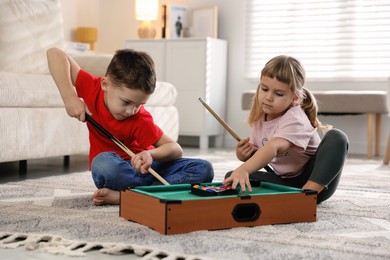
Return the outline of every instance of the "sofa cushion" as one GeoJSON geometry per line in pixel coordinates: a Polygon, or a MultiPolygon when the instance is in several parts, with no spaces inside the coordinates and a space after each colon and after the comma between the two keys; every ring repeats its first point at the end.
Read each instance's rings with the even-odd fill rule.
{"type": "Polygon", "coordinates": [[[84,153],[88,153],[89,149],[88,129],[85,124],[80,122],[76,119],[68,116],[64,108],[53,108],[49,109],[45,108],[0,108],[0,133],[2,133],[2,138],[0,138],[0,146],[2,150],[0,154],[0,162],[41,158],[56,156],[69,155],[84,153]]]}
{"type": "Polygon", "coordinates": [[[68,53],[77,63],[82,69],[96,76],[102,77],[105,76],[105,75],[107,68],[113,57],[113,55],[111,54],[101,54],[87,53],[83,54],[75,53],[68,53]]]}
{"type": "MultiPolygon", "coordinates": [[[[317,100],[320,114],[339,114],[379,113],[388,113],[388,110],[386,106],[386,101],[387,95],[385,91],[378,91],[374,90],[368,91],[351,91],[338,90],[334,91],[311,91],[317,100]]],[[[243,110],[249,110],[251,107],[252,100],[256,93],[256,89],[243,92],[241,103],[243,110]]]]}
{"type": "Polygon", "coordinates": [[[46,51],[49,47],[57,46],[62,48],[64,44],[62,13],[61,6],[59,0],[42,1],[10,0],[2,0],[0,3],[0,71],[27,73],[34,73],[47,74],[49,73],[47,64],[46,51]]]}
{"type": "Polygon", "coordinates": [[[312,91],[312,93],[315,97],[318,103],[319,113],[325,114],[329,114],[368,113],[387,113],[386,99],[387,95],[385,91],[378,91],[374,90],[364,91],[366,90],[358,91],[336,90],[335,91],[329,90],[324,91],[312,91]]]}
{"type": "Polygon", "coordinates": [[[54,81],[50,75],[28,74],[5,72],[0,72],[0,107],[64,107],[63,102],[54,81]]]}

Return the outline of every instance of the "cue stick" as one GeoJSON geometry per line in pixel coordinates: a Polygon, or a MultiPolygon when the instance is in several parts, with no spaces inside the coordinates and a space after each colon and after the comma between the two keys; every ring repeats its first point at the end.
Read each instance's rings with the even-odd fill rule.
{"type": "MultiPolygon", "coordinates": [[[[131,157],[134,157],[135,155],[134,153],[121,142],[115,137],[111,134],[98,123],[91,117],[87,114],[86,115],[86,121],[87,121],[93,125],[99,132],[109,139],[110,139],[119,147],[131,157]]],[[[148,171],[156,178],[165,185],[169,185],[169,183],[164,179],[156,172],[150,167],[149,167],[148,171]]]]}
{"type": "MultiPolygon", "coordinates": [[[[199,98],[199,100],[204,106],[221,124],[237,141],[241,141],[241,139],[226,122],[210,107],[202,98],[199,98]]],[[[270,172],[273,172],[272,168],[269,166],[267,165],[263,168],[270,172]]]]}
{"type": "Polygon", "coordinates": [[[199,98],[199,100],[204,106],[217,120],[232,136],[232,137],[238,141],[241,141],[241,139],[233,130],[218,114],[214,112],[212,108],[201,98],[199,98]]]}

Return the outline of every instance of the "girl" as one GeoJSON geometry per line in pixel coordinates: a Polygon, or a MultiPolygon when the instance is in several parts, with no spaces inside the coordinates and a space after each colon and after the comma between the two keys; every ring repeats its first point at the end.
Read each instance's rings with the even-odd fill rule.
{"type": "Polygon", "coordinates": [[[321,142],[317,129],[325,129],[331,127],[322,125],[317,116],[317,104],[313,95],[304,87],[305,81],[305,72],[299,61],[292,57],[282,55],[275,57],[267,62],[261,73],[260,82],[253,100],[248,122],[252,129],[251,137],[239,141],[236,147],[236,157],[244,163],[235,170],[227,174],[222,184],[231,184],[234,188],[239,184],[243,192],[247,189],[252,192],[250,180],[260,180],[290,186],[319,191],[318,204],[330,197],[334,192],[337,186],[348,149],[348,140],[344,133],[335,129],[328,131],[321,142]],[[273,168],[266,172],[258,171],[269,164],[273,168]]]}

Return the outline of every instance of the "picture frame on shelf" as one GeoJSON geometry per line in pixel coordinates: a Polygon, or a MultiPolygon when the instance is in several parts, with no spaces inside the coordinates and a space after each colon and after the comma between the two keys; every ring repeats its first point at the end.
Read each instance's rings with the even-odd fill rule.
{"type": "Polygon", "coordinates": [[[167,26],[167,38],[170,39],[174,39],[183,38],[184,34],[184,33],[188,28],[189,23],[188,18],[188,10],[187,6],[174,4],[169,4],[167,8],[168,9],[168,13],[167,15],[168,19],[167,26]]]}
{"type": "Polygon", "coordinates": [[[218,38],[218,6],[212,6],[208,7],[193,9],[191,13],[191,37],[202,38],[210,37],[213,38],[218,38]]]}

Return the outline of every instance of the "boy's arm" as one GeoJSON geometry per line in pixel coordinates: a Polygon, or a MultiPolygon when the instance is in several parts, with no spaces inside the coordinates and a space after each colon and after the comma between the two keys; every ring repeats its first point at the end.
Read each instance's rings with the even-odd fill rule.
{"type": "Polygon", "coordinates": [[[47,51],[47,56],[49,69],[52,76],[56,84],[64,103],[67,112],[69,116],[74,117],[81,121],[85,122],[85,113],[91,114],[88,110],[85,104],[78,96],[75,89],[75,85],[76,81],[80,68],[76,62],[62,50],[57,48],[52,48],[47,51]]]}
{"type": "Polygon", "coordinates": [[[178,143],[174,141],[165,134],[161,135],[163,136],[153,145],[157,148],[150,150],[146,150],[141,152],[137,154],[131,159],[131,163],[134,168],[138,171],[142,173],[147,173],[149,167],[151,167],[153,161],[158,161],[162,162],[167,161],[171,161],[176,159],[180,159],[182,156],[182,152],[183,152],[181,147],[178,143]]]}
{"type": "Polygon", "coordinates": [[[162,162],[165,161],[169,161],[181,158],[182,156],[183,151],[180,145],[165,134],[164,133],[161,137],[154,145],[156,148],[152,150],[148,150],[149,154],[152,156],[153,160],[162,162]]]}

